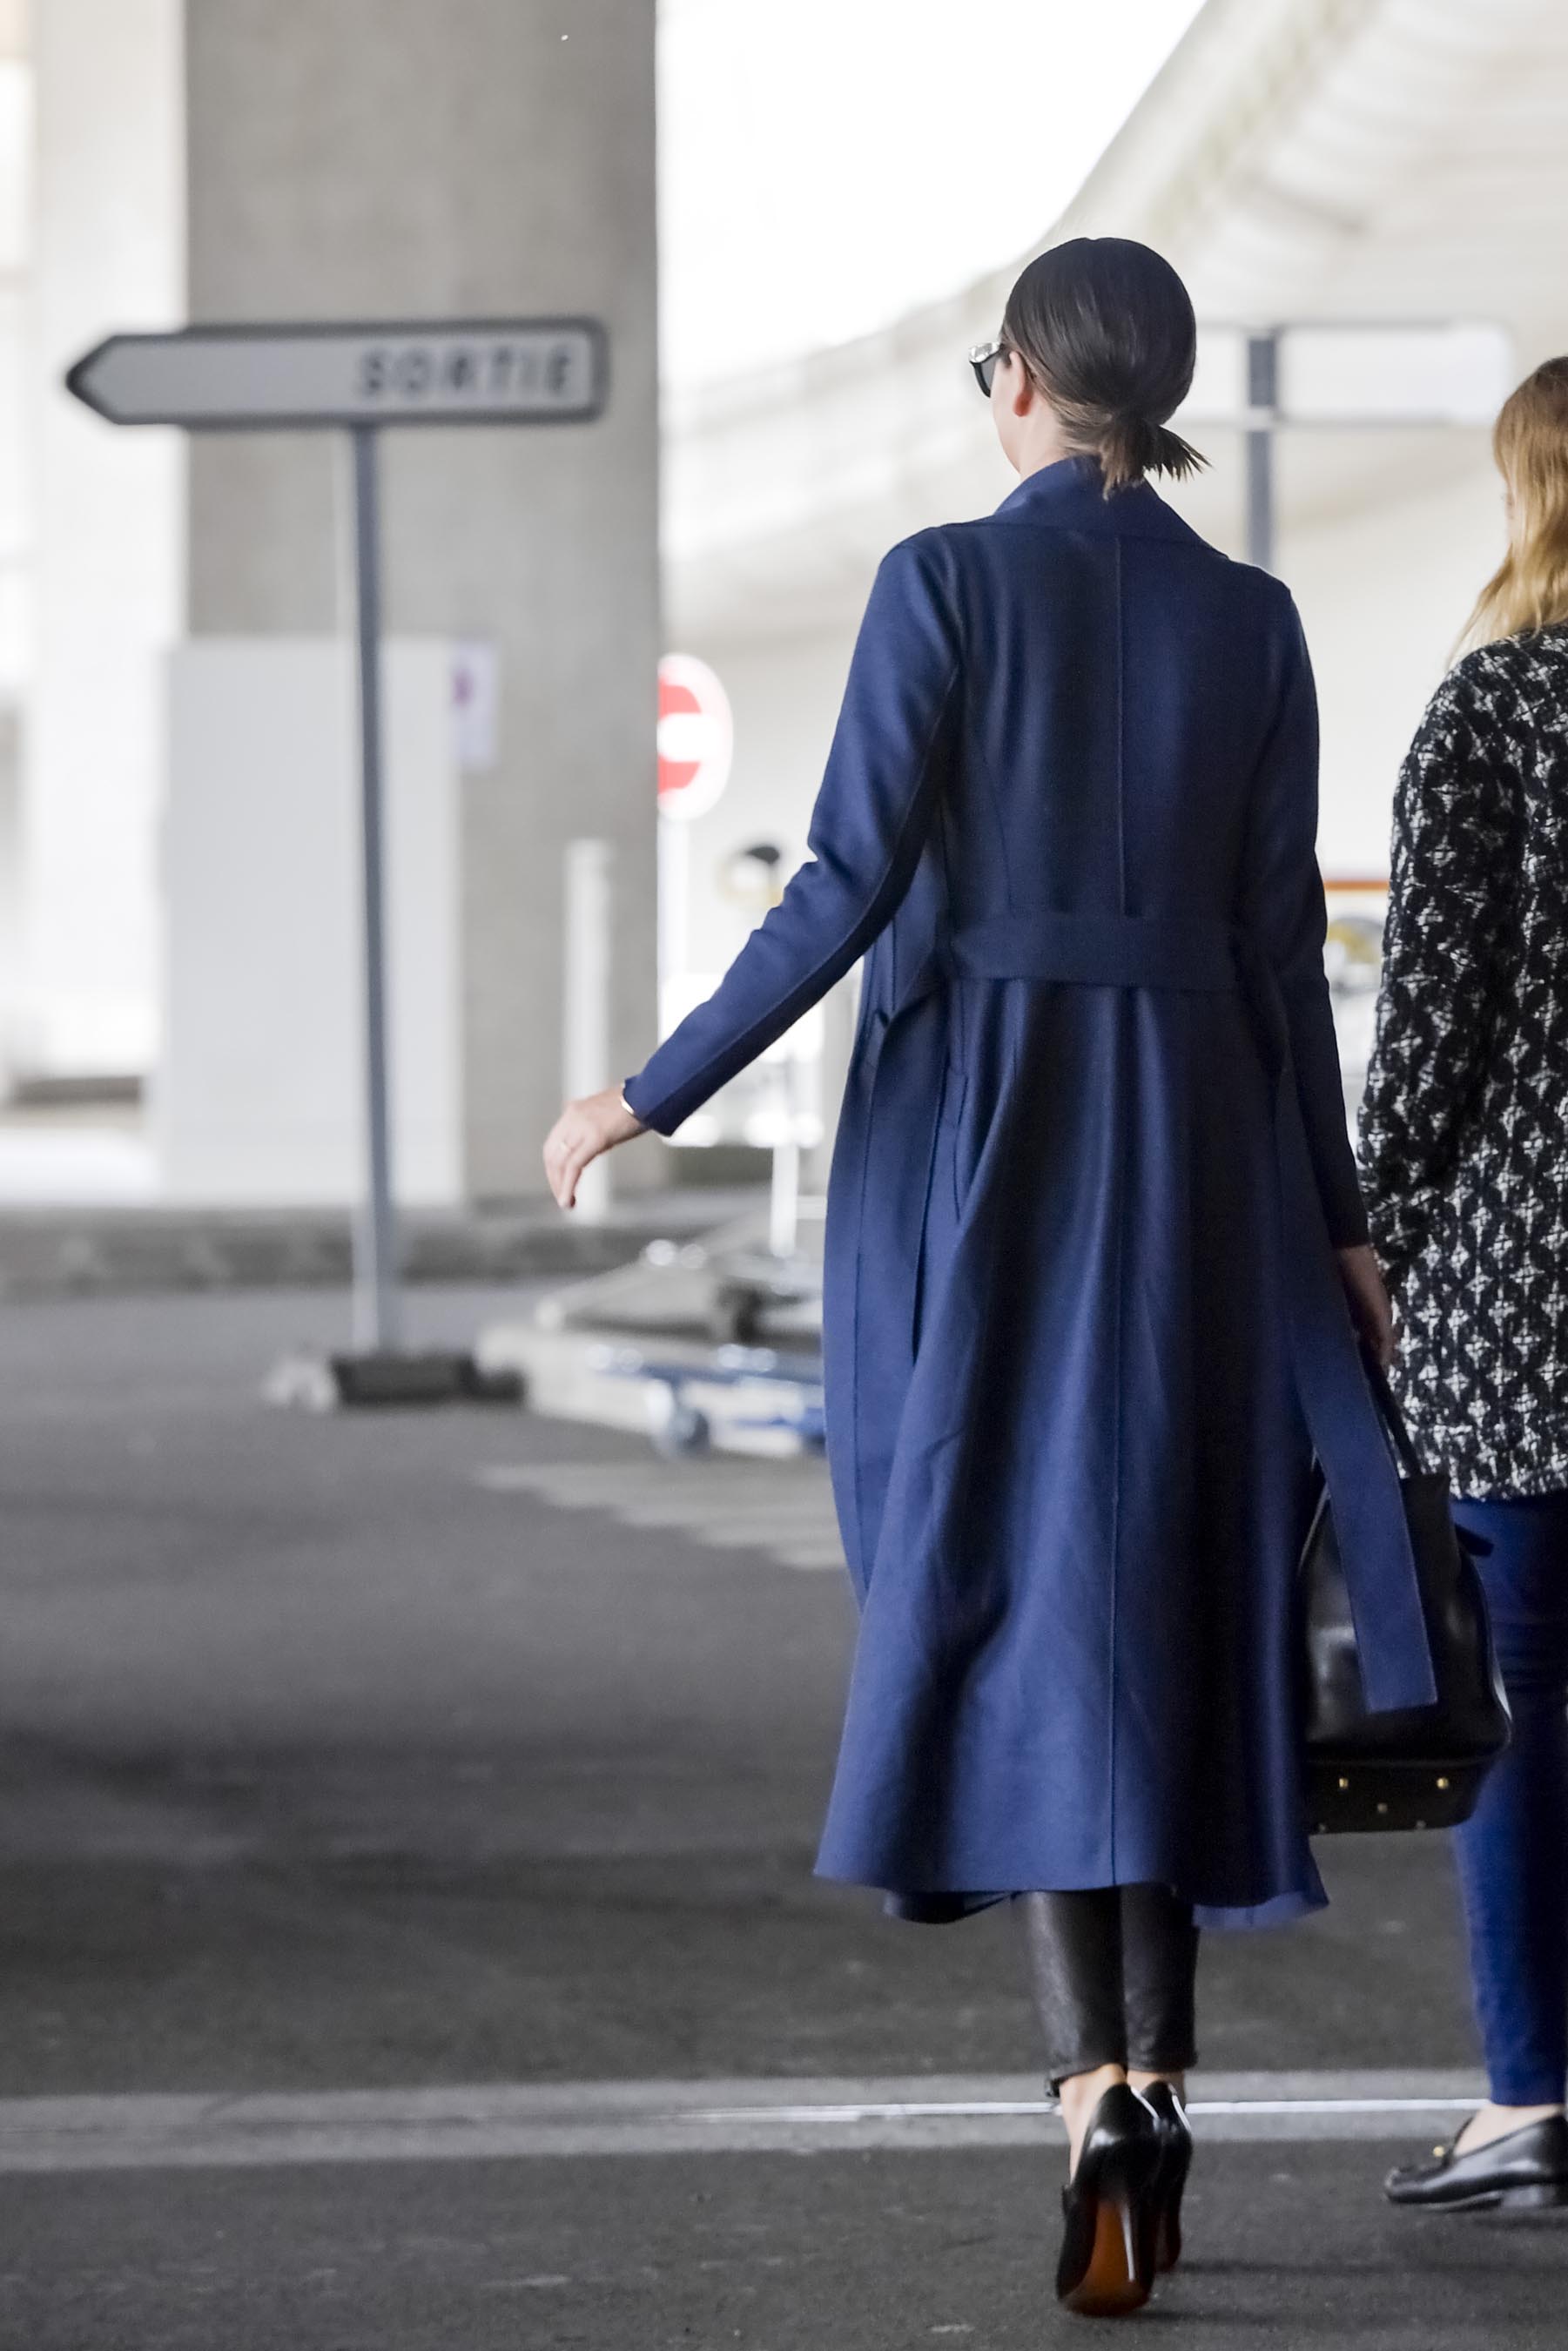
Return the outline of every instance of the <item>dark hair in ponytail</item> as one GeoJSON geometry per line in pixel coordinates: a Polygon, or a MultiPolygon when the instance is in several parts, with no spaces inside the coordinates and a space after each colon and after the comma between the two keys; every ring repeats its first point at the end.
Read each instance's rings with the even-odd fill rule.
{"type": "Polygon", "coordinates": [[[1027,265],[1009,294],[1000,329],[1003,343],[1018,354],[1061,420],[1071,447],[1100,458],[1105,494],[1157,472],[1181,479],[1207,462],[1166,423],[1190,389],[1197,355],[1196,321],[1189,296],[1176,270],[1148,246],[1127,239],[1080,237],[1050,248],[1027,265]]]}

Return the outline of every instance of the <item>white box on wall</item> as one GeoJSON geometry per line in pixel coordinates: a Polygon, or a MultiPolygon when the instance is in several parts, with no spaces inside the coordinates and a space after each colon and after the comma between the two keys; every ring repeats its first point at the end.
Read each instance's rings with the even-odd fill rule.
{"type": "MultiPolygon", "coordinates": [[[[162,837],[162,1049],[151,1106],[163,1193],[171,1201],[240,1207],[356,1203],[363,1189],[362,935],[355,706],[350,648],[329,640],[207,638],[181,646],[169,659],[169,788],[162,837]]],[[[389,1013],[394,1180],[399,1201],[434,1207],[462,1199],[460,832],[450,703],[452,653],[445,641],[394,640],[383,648],[389,1013]]]]}

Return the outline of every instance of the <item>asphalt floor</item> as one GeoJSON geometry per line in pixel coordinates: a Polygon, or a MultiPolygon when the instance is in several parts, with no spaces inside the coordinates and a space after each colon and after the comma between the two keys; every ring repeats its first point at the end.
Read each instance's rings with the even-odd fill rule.
{"type": "MultiPolygon", "coordinates": [[[[1027,2074],[1037,2056],[1014,1921],[1001,1912],[949,1930],[907,1929],[809,1875],[847,1663],[852,1615],[841,1576],[791,1566],[762,1539],[712,1541],[693,1523],[633,1524],[607,1499],[643,1455],[637,1439],[488,1406],[316,1416],[265,1406],[261,1380],[287,1347],[342,1339],[343,1300],[319,1290],[10,1304],[0,1324],[0,2101],[381,2091],[455,2085],[1027,2074]],[[558,1461],[613,1468],[604,1509],[559,1506],[515,1470],[558,1461]]],[[[1035,2146],[235,2164],[0,2172],[0,2346],[26,2351],[545,2347],[1009,2346],[1085,2336],[1049,2296],[1061,2153],[1045,2126],[1035,2146]]],[[[1398,2143],[1312,2142],[1204,2147],[1192,2189],[1191,2265],[1138,2321],[1196,2345],[1530,2346],[1564,2340],[1568,2231],[1555,2218],[1418,2221],[1386,2208],[1377,2184],[1398,2143]]],[[[1463,2068],[1474,2064],[1448,1851],[1437,1838],[1329,1843],[1330,1911],[1289,1933],[1208,1939],[1201,1983],[1205,2064],[1229,2071],[1463,2068]]],[[[415,1336],[465,1340],[519,1293],[419,1291],[415,1336]]]]}

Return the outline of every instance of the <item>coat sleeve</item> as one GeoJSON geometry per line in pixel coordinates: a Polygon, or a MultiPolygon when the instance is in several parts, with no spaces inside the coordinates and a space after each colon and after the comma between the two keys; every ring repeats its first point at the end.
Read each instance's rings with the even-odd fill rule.
{"type": "Polygon", "coordinates": [[[1497,968],[1518,868],[1511,771],[1478,705],[1474,676],[1462,664],[1437,691],[1404,763],[1396,797],[1389,898],[1375,1040],[1359,1129],[1364,1175],[1375,1242],[1392,1277],[1397,1279],[1428,1238],[1488,1062],[1495,1026],[1497,968]]]}
{"type": "Polygon", "coordinates": [[[940,781],[951,755],[959,664],[956,630],[938,577],[939,551],[928,533],[894,548],[879,568],[855,649],[841,710],[808,836],[809,857],[739,953],[715,993],[688,1015],[624,1087],[627,1103],[644,1125],[669,1135],[714,1092],[763,1051],[847,972],[890,920],[909,886],[931,824],[940,781]]]}
{"type": "Polygon", "coordinates": [[[1319,730],[1314,681],[1299,615],[1290,598],[1280,649],[1274,714],[1254,783],[1245,889],[1249,929],[1273,970],[1282,1004],[1309,1152],[1332,1242],[1340,1249],[1364,1244],[1369,1234],[1349,1132],[1331,999],[1322,958],[1326,932],[1326,905],[1317,856],[1319,730]]]}

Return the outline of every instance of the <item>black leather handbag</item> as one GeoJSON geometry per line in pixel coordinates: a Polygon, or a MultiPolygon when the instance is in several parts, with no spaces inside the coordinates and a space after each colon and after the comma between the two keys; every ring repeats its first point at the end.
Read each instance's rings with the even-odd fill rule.
{"type": "Polygon", "coordinates": [[[1423,1468],[1384,1371],[1369,1359],[1366,1374],[1396,1462],[1426,1620],[1437,1697],[1434,1705],[1369,1714],[1364,1702],[1350,1604],[1328,1497],[1321,1493],[1300,1565],[1307,1802],[1313,1834],[1455,1826],[1472,1813],[1487,1771],[1509,1743],[1511,1724],[1494,1649],[1484,1593],[1471,1556],[1485,1548],[1453,1524],[1447,1475],[1423,1468]]]}

